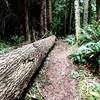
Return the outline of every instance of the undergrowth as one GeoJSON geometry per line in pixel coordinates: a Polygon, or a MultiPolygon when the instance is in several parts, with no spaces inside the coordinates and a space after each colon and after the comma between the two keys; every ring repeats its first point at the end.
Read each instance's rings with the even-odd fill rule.
{"type": "Polygon", "coordinates": [[[38,84],[34,83],[31,88],[28,92],[25,97],[25,100],[44,100],[44,99],[39,90],[40,90],[38,86],[38,84]]]}
{"type": "Polygon", "coordinates": [[[89,71],[85,69],[81,66],[82,67],[79,67],[74,71],[71,72],[70,77],[74,79],[77,79],[78,81],[78,85],[77,83],[76,89],[78,93],[81,100],[100,100],[100,83],[98,81],[98,77],[94,77],[89,71]]]}
{"type": "MultiPolygon", "coordinates": [[[[93,69],[96,73],[97,72],[99,71],[100,63],[100,25],[96,22],[87,26],[83,29],[81,29],[81,34],[79,35],[79,39],[76,43],[78,44],[78,49],[75,53],[71,54],[71,56],[73,60],[76,64],[87,64],[87,63],[91,64],[92,67],[93,65],[93,69]]],[[[68,43],[71,44],[75,44],[75,39],[72,39],[76,37],[69,36],[67,40],[68,43]]]]}
{"type": "MultiPolygon", "coordinates": [[[[78,41],[74,43],[73,39],[69,39],[71,38],[69,36],[67,40],[67,43],[78,44],[77,47],[78,45],[77,51],[73,50],[73,53],[69,56],[73,59],[74,63],[78,64],[78,66],[80,66],[84,69],[84,66],[82,65],[90,65],[95,71],[97,73],[99,72],[100,62],[100,23],[99,25],[96,21],[95,23],[93,23],[87,26],[83,29],[81,29],[81,32],[79,36],[79,40],[78,41]]],[[[78,83],[76,88],[82,100],[100,100],[100,85],[98,77],[93,76],[93,74],[87,69],[85,70],[79,69],[79,67],[78,68],[78,70],[74,71],[72,71],[72,73],[70,75],[71,78],[78,79],[78,83]]]]}
{"type": "Polygon", "coordinates": [[[5,40],[0,41],[0,54],[3,54],[8,52],[12,50],[13,48],[11,47],[16,46],[19,44],[23,42],[23,37],[15,36],[11,36],[11,38],[7,41],[3,41],[5,40]]]}
{"type": "Polygon", "coordinates": [[[0,41],[0,54],[3,54],[7,52],[9,47],[10,47],[10,44],[8,42],[0,41]]]}

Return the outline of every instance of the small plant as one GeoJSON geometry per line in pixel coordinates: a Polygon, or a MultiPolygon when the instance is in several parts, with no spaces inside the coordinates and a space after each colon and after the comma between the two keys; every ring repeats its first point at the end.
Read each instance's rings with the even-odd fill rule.
{"type": "Polygon", "coordinates": [[[3,54],[9,51],[8,48],[10,47],[10,43],[3,41],[1,41],[0,44],[0,54],[3,54]]]}
{"type": "Polygon", "coordinates": [[[9,47],[9,44],[4,42],[5,43],[1,42],[0,45],[0,51],[4,49],[9,47]]]}
{"type": "Polygon", "coordinates": [[[76,40],[74,35],[68,35],[66,39],[66,42],[71,45],[75,44],[76,40]]]}
{"type": "Polygon", "coordinates": [[[96,80],[95,82],[95,79],[90,79],[86,78],[86,79],[81,80],[78,85],[78,87],[77,87],[80,94],[83,99],[84,100],[100,100],[100,82],[99,84],[96,80]]]}
{"type": "Polygon", "coordinates": [[[73,71],[70,73],[70,77],[74,79],[76,79],[84,77],[84,71],[82,70],[78,70],[80,69],[73,71]]]}
{"type": "Polygon", "coordinates": [[[78,40],[79,45],[83,45],[82,44],[90,42],[90,41],[95,42],[99,41],[100,39],[100,25],[96,22],[94,22],[94,23],[87,26],[83,29],[81,29],[81,33],[79,37],[79,42],[78,40]]]}
{"type": "Polygon", "coordinates": [[[37,85],[37,84],[34,83],[31,88],[28,92],[25,97],[25,100],[36,100],[34,99],[40,100],[44,100],[42,96],[39,92],[37,85]]]}
{"type": "Polygon", "coordinates": [[[20,43],[22,43],[23,39],[23,38],[18,36],[18,35],[14,36],[11,36],[10,40],[9,40],[12,45],[16,45],[20,43]]]}

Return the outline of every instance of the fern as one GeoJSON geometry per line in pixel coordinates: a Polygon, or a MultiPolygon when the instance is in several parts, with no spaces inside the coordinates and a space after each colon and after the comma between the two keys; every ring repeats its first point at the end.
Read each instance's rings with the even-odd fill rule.
{"type": "Polygon", "coordinates": [[[74,35],[68,35],[66,39],[66,42],[70,45],[71,45],[75,44],[76,40],[74,35]]]}
{"type": "Polygon", "coordinates": [[[100,66],[100,25],[96,26],[98,25],[92,24],[90,25],[88,25],[85,29],[81,29],[81,32],[78,43],[79,45],[78,52],[75,53],[70,56],[73,58],[74,62],[78,64],[82,64],[91,63],[93,66],[98,67],[100,66]]]}

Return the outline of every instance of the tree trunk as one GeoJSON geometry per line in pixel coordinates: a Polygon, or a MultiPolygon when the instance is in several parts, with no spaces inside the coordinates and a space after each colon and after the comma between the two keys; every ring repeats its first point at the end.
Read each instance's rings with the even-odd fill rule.
{"type": "Polygon", "coordinates": [[[52,2],[53,1],[49,0],[49,21],[51,24],[52,20],[52,2]]]}
{"type": "Polygon", "coordinates": [[[35,42],[32,44],[30,44],[23,46],[22,47],[12,51],[12,52],[6,54],[1,57],[0,58],[0,100],[14,100],[20,97],[20,96],[23,91],[27,86],[29,81],[30,81],[30,79],[40,65],[46,55],[51,47],[54,45],[55,41],[55,36],[50,36],[52,37],[49,37],[45,39],[35,42]]]}
{"type": "Polygon", "coordinates": [[[65,10],[64,22],[64,34],[66,38],[67,34],[66,35],[67,32],[66,31],[67,25],[66,27],[67,19],[67,11],[65,10]]]}
{"type": "Polygon", "coordinates": [[[41,35],[44,35],[44,29],[41,27],[44,27],[44,0],[41,0],[40,9],[41,7],[40,19],[40,26],[41,24],[40,31],[41,35]]]}
{"type": "Polygon", "coordinates": [[[44,0],[44,27],[46,30],[45,29],[45,33],[47,33],[46,29],[47,30],[47,12],[46,8],[47,10],[46,5],[46,0],[44,0]]]}
{"type": "Polygon", "coordinates": [[[92,5],[91,7],[92,3],[92,0],[89,0],[89,4],[88,15],[88,23],[92,22],[91,21],[92,9],[92,5]]]}
{"type": "Polygon", "coordinates": [[[76,37],[77,41],[78,41],[80,30],[80,11],[79,4],[79,0],[75,0],[74,4],[75,10],[75,26],[76,30],[75,28],[76,33],[76,37]]]}
{"type": "Polygon", "coordinates": [[[71,34],[71,30],[72,26],[71,27],[72,22],[72,18],[73,10],[73,5],[74,5],[72,0],[70,2],[70,11],[69,24],[69,34],[71,34]]]}
{"type": "Polygon", "coordinates": [[[96,10],[97,16],[96,20],[99,21],[100,19],[100,0],[96,0],[96,10]]]}
{"type": "Polygon", "coordinates": [[[26,32],[29,44],[31,41],[31,34],[29,28],[29,24],[28,11],[28,0],[25,1],[27,1],[26,4],[26,32]]]}
{"type": "Polygon", "coordinates": [[[21,33],[24,37],[24,40],[27,41],[28,39],[29,28],[28,19],[28,13],[27,0],[20,0],[20,14],[21,18],[20,16],[21,20],[21,33]]]}
{"type": "Polygon", "coordinates": [[[25,41],[27,37],[26,36],[26,30],[25,19],[26,15],[25,8],[25,0],[20,0],[20,14],[21,18],[20,16],[21,28],[21,33],[24,37],[25,41]]]}
{"type": "Polygon", "coordinates": [[[89,4],[89,0],[84,0],[84,7],[83,20],[83,27],[87,26],[88,24],[88,16],[89,4]]]}
{"type": "Polygon", "coordinates": [[[49,22],[49,30],[51,30],[52,17],[52,1],[50,0],[48,0],[49,6],[48,4],[49,8],[48,7],[49,10],[48,12],[49,14],[48,18],[49,22]]]}

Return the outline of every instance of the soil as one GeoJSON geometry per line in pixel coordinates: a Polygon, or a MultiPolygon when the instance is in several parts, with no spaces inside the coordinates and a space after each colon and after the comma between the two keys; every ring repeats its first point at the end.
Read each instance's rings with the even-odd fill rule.
{"type": "Polygon", "coordinates": [[[81,100],[78,95],[77,91],[76,90],[77,81],[76,79],[72,79],[70,76],[71,72],[75,70],[76,70],[76,68],[73,64],[72,62],[68,57],[67,51],[69,50],[69,46],[65,43],[61,41],[57,41],[55,46],[53,50],[52,50],[44,63],[44,65],[42,69],[39,73],[39,74],[36,79],[35,82],[38,83],[40,89],[39,90],[41,91],[39,91],[44,98],[44,100],[81,100]]]}

